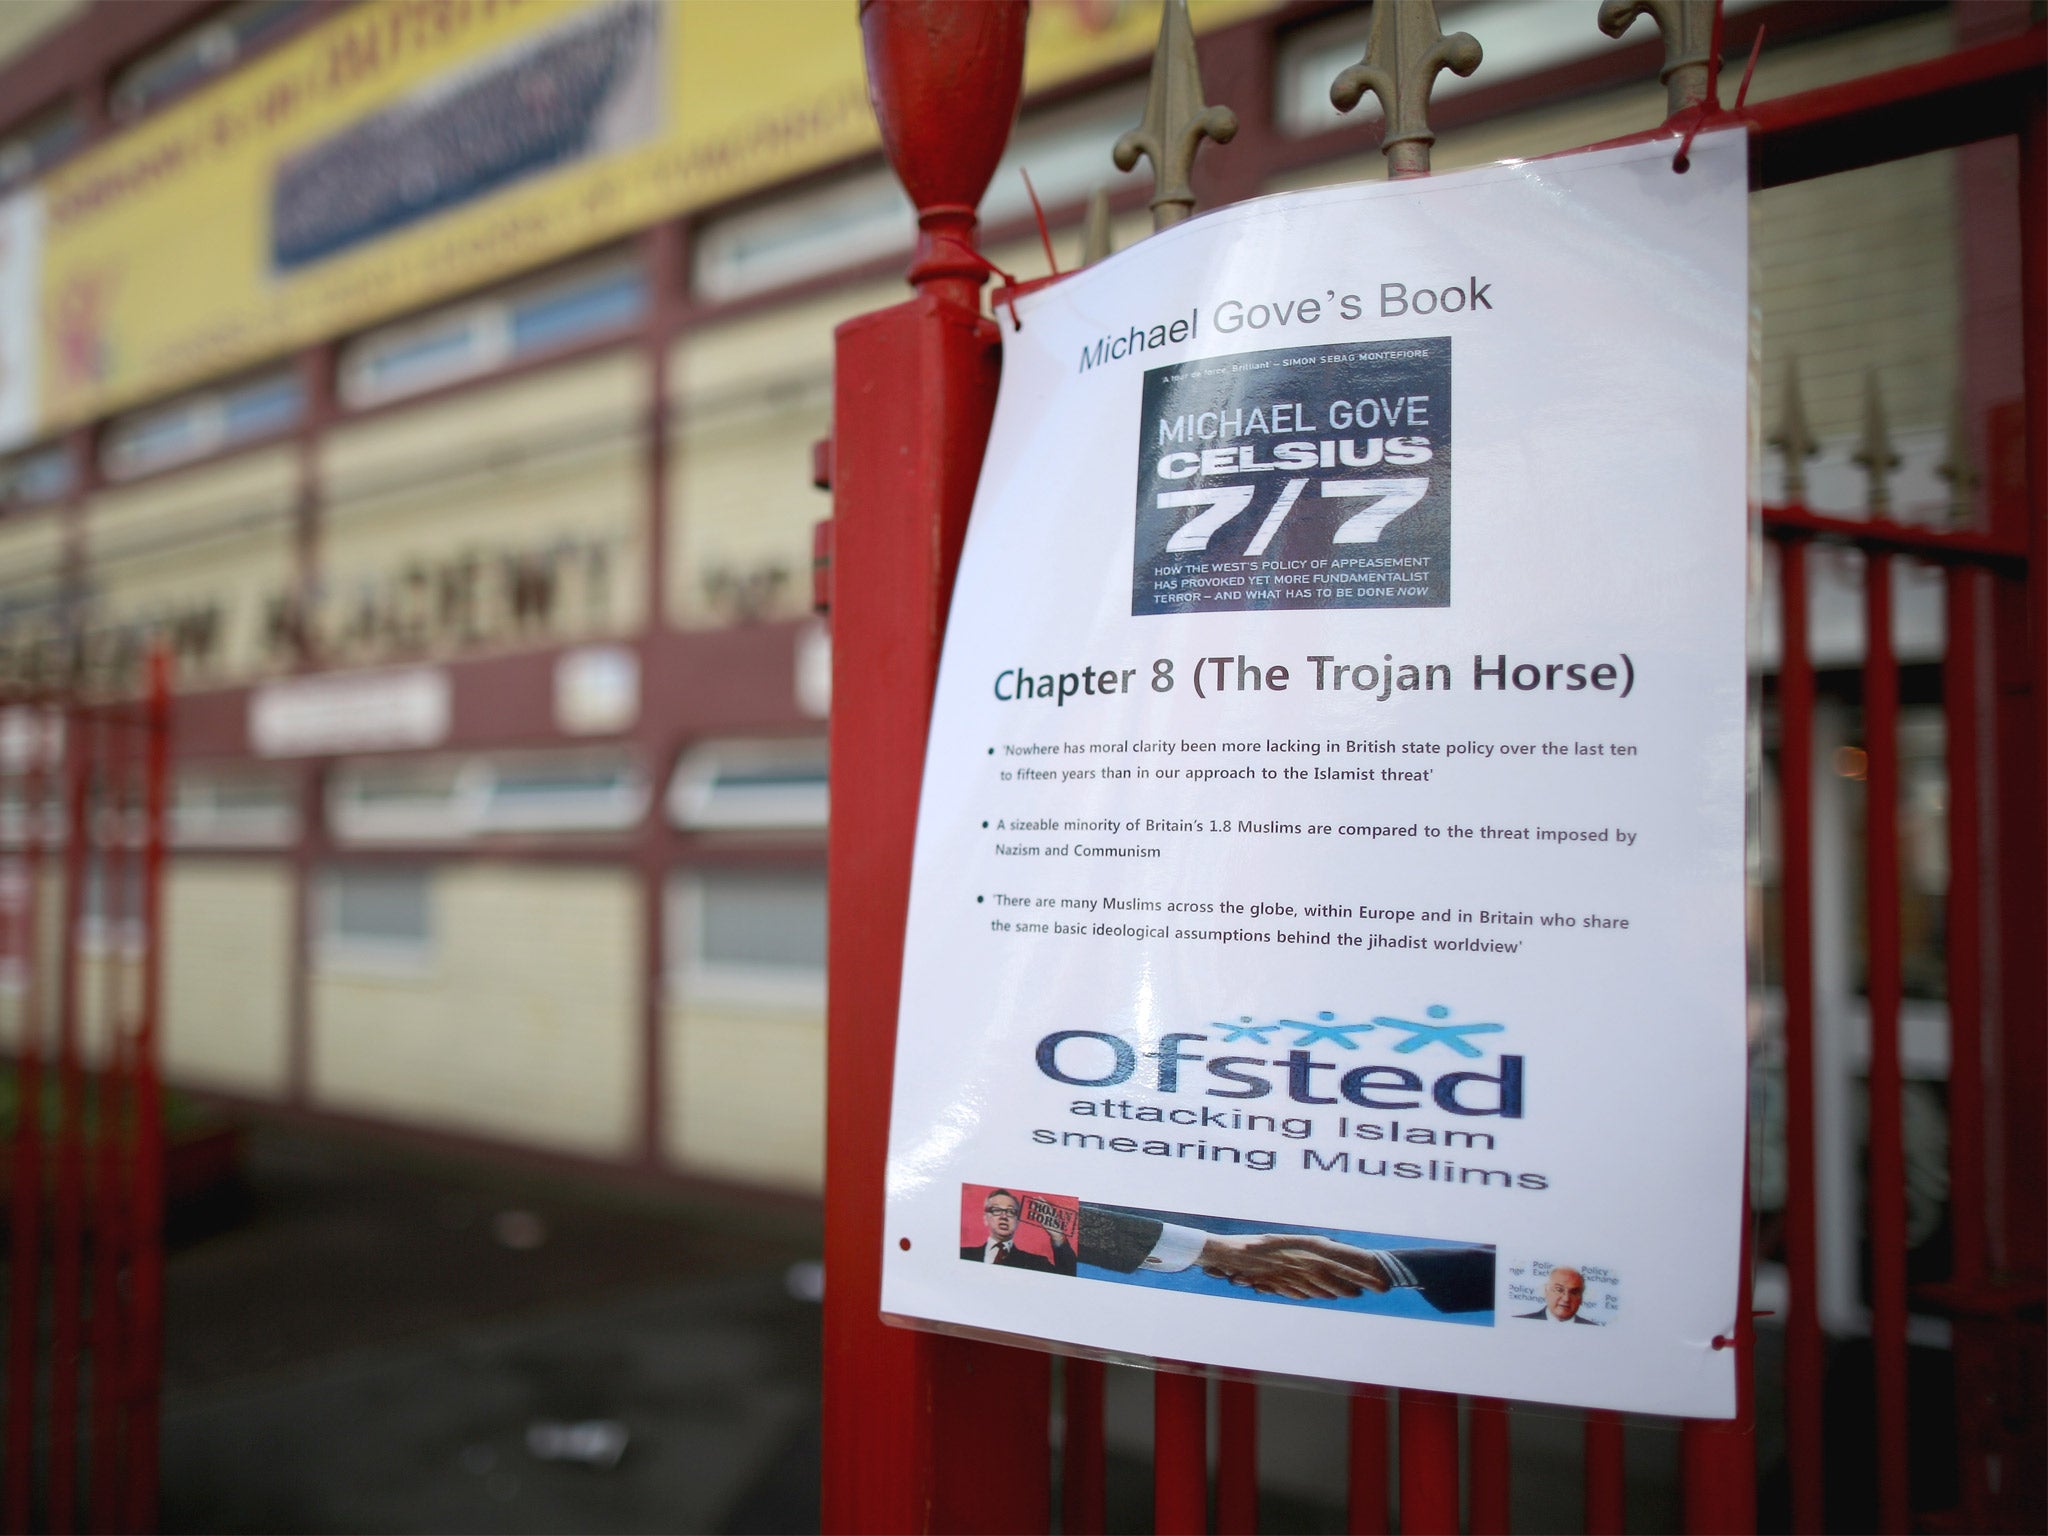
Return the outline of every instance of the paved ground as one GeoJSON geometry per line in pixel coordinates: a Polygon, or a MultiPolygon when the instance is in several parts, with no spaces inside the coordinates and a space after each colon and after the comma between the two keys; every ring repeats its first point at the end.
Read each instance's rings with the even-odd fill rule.
{"type": "MultiPolygon", "coordinates": [[[[246,1198],[180,1237],[169,1265],[163,1521],[166,1531],[413,1532],[809,1531],[817,1528],[818,1307],[804,1295],[818,1248],[818,1214],[800,1207],[651,1194],[480,1159],[404,1150],[373,1140],[271,1127],[252,1136],[246,1198]],[[591,1421],[622,1424],[628,1440],[616,1467],[602,1468],[537,1459],[527,1443],[531,1425],[591,1421]]],[[[1261,1415],[1262,1524],[1269,1531],[1341,1531],[1346,1401],[1336,1393],[1266,1390],[1261,1415]]],[[[1579,1529],[1578,1420],[1541,1410],[1517,1410],[1513,1433],[1514,1529],[1530,1533],[1579,1529]]],[[[1109,1387],[1111,1530],[1150,1530],[1150,1377],[1118,1368],[1109,1387]]],[[[1676,1530],[1677,1434],[1645,1422],[1630,1432],[1630,1528],[1676,1530]]],[[[1775,1377],[1775,1339],[1764,1335],[1759,1377],[1775,1377]]]]}
{"type": "Polygon", "coordinates": [[[176,1246],[168,1271],[163,1522],[168,1531],[620,1531],[799,1530],[816,1527],[817,1306],[790,1294],[787,1272],[818,1252],[815,1213],[659,1198],[515,1167],[393,1150],[370,1142],[267,1129],[252,1137],[246,1202],[176,1246]],[[622,1423],[629,1440],[611,1469],[536,1460],[526,1444],[532,1423],[622,1423]]]}

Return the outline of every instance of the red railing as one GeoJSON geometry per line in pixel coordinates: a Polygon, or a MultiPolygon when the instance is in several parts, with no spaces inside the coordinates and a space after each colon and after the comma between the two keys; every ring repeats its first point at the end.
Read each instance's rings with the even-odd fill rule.
{"type": "Polygon", "coordinates": [[[148,1530],[155,1524],[162,1312],[163,1124],[158,1054],[169,715],[168,661],[152,658],[145,698],[140,704],[93,704],[49,696],[0,701],[0,729],[10,748],[0,766],[13,823],[0,829],[0,865],[8,872],[0,915],[0,952],[13,988],[17,1117],[9,1160],[10,1297],[0,1513],[8,1530],[148,1530]],[[61,789],[61,814],[52,816],[51,789],[61,789]],[[45,891],[54,863],[58,889],[45,891]]]}
{"type": "MultiPolygon", "coordinates": [[[[1956,532],[1818,513],[1797,502],[1765,509],[1765,531],[1777,550],[1784,630],[1775,697],[1780,731],[1786,1068],[1786,1431],[1792,1528],[1823,1529],[1826,1349],[1820,1313],[1814,1016],[1814,669],[1808,646],[1809,547],[1826,542],[1863,552],[1868,646],[1863,683],[1870,1046],[1868,1172],[1875,1436],[1858,1458],[1876,1481],[1881,1528],[2021,1529],[2040,1511],[2039,1399],[2043,1116],[2042,1005],[2048,998],[2048,828],[2039,793],[2048,753],[2048,361],[2043,84],[2048,28],[2019,38],[1748,108],[1759,190],[1999,136],[2019,137],[2026,412],[2025,491],[1956,532]],[[1956,1319],[1958,1493],[1952,1510],[1913,1508],[1900,1019],[1898,663],[1891,635],[1893,566],[1928,561],[1946,571],[1948,645],[1942,668],[1949,782],[1948,986],[1954,1277],[1920,1299],[1956,1319]],[[2001,1075],[1986,1093],[1986,1028],[1996,1037],[2001,1075]]],[[[1050,1445],[1051,1370],[1044,1355],[885,1328],[878,1319],[886,1122],[917,789],[939,641],[993,402],[999,343],[981,309],[970,210],[991,174],[1016,101],[1022,5],[871,0],[862,8],[876,102],[890,159],[921,213],[913,299],[839,330],[827,597],[834,629],[824,1502],[828,1531],[1046,1529],[1059,1466],[1061,1530],[1096,1531],[1105,1523],[1102,1366],[1062,1361],[1060,1446],[1050,1445]],[[994,1459],[1003,1469],[1000,1498],[981,1475],[994,1459]]],[[[1428,1532],[1509,1528],[1507,1405],[1473,1398],[1455,1396],[1361,1387],[1350,1400],[1349,1530],[1388,1531],[1391,1468],[1398,1465],[1399,1529],[1428,1532]],[[1390,1402],[1399,1452],[1388,1457],[1390,1402]]],[[[1256,1528],[1256,1401],[1245,1383],[1220,1384],[1224,1450],[1210,1480],[1206,1382],[1162,1370],[1154,1396],[1154,1527],[1168,1532],[1256,1528]]],[[[1686,1528],[1699,1532],[1756,1527],[1753,1352],[1746,1287],[1736,1336],[1740,1413],[1729,1423],[1686,1423],[1681,1441],[1686,1528]]],[[[1588,1532],[1623,1529],[1627,1432],[1619,1415],[1589,1412],[1584,1419],[1584,1523],[1588,1532]]]]}

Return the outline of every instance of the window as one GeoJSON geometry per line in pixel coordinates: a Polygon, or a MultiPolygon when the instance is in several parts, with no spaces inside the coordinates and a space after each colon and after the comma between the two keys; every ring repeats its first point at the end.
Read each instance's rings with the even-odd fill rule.
{"type": "Polygon", "coordinates": [[[171,812],[171,838],[179,846],[284,846],[297,838],[299,820],[294,783],[288,775],[240,771],[182,773],[176,781],[171,812]]]}
{"type": "Polygon", "coordinates": [[[134,955],[140,952],[143,936],[143,875],[140,846],[131,846],[115,860],[102,850],[87,863],[79,933],[81,944],[99,951],[118,947],[134,955]]]}
{"type": "Polygon", "coordinates": [[[0,846],[19,848],[26,843],[33,819],[35,833],[45,849],[59,844],[65,835],[64,799],[66,783],[62,765],[65,726],[61,717],[25,705],[0,709],[0,846]],[[40,814],[32,819],[28,811],[27,786],[32,773],[39,780],[40,814]]]}
{"type": "Polygon", "coordinates": [[[431,871],[419,868],[339,867],[326,870],[321,878],[317,914],[317,950],[323,964],[406,970],[424,968],[432,959],[431,871]]]}
{"type": "Polygon", "coordinates": [[[303,9],[307,0],[241,0],[137,60],[116,77],[109,98],[110,111],[118,120],[129,120],[209,79],[223,73],[260,43],[273,35],[303,9]]]}
{"type": "Polygon", "coordinates": [[[781,741],[721,741],[702,744],[683,755],[669,787],[668,808],[673,824],[689,829],[777,830],[825,828],[828,815],[828,746],[822,737],[781,741]]]}
{"type": "Polygon", "coordinates": [[[55,501],[69,494],[74,485],[73,460],[68,445],[59,442],[24,451],[0,461],[0,502],[26,506],[55,501]]]}
{"type": "Polygon", "coordinates": [[[645,813],[648,795],[644,777],[631,759],[617,753],[597,756],[553,756],[506,759],[489,764],[477,816],[477,830],[488,832],[618,831],[632,827],[645,813]]]}
{"type": "Polygon", "coordinates": [[[487,298],[470,301],[365,335],[345,350],[339,387],[344,404],[357,408],[401,398],[496,370],[511,362],[556,351],[590,339],[616,333],[638,323],[648,307],[645,277],[636,259],[615,257],[487,298]]]}
{"type": "Polygon", "coordinates": [[[824,1003],[826,952],[826,880],[822,869],[786,870],[703,869],[679,878],[671,889],[667,927],[669,971],[683,1001],[714,1007],[817,1009],[824,1003]]]}
{"type": "Polygon", "coordinates": [[[649,792],[644,773],[627,753],[609,751],[517,754],[494,757],[363,760],[343,764],[335,770],[328,794],[329,818],[337,839],[356,842],[456,841],[484,835],[624,831],[645,815],[649,792]]]}
{"type": "MultiPolygon", "coordinates": [[[[736,299],[910,249],[915,235],[914,210],[892,175],[877,172],[827,188],[801,193],[709,222],[695,243],[693,287],[710,302],[736,299]]],[[[1098,185],[1130,180],[1115,171],[1104,149],[1143,115],[1143,88],[1133,87],[1035,114],[1020,125],[994,174],[978,213],[984,227],[994,227],[1028,215],[1032,209],[1018,167],[1028,170],[1043,205],[1049,209],[1086,199],[1098,185]]]]}
{"type": "Polygon", "coordinates": [[[37,114],[0,141],[0,192],[31,180],[85,141],[85,120],[75,101],[67,101],[37,114]]]}
{"type": "Polygon", "coordinates": [[[111,479],[125,479],[180,464],[287,430],[297,422],[304,408],[304,389],[295,371],[277,371],[132,413],[111,424],[102,453],[103,467],[111,479]]]}
{"type": "Polygon", "coordinates": [[[465,783],[461,759],[430,758],[376,760],[347,763],[336,767],[328,789],[328,815],[335,837],[343,841],[448,841],[466,836],[474,818],[465,801],[474,797],[472,787],[465,783]]]}

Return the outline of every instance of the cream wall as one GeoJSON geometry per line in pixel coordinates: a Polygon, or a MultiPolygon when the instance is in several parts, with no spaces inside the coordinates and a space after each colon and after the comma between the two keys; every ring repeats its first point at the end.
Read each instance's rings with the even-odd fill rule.
{"type": "Polygon", "coordinates": [[[287,1087],[293,901],[291,865],[283,858],[208,859],[188,856],[171,861],[166,872],[163,1065],[169,1081],[260,1098],[283,1098],[287,1087]]]}
{"type": "Polygon", "coordinates": [[[53,510],[33,512],[0,524],[0,646],[9,650],[14,666],[27,665],[27,651],[40,639],[56,635],[61,588],[64,535],[61,514],[53,510]]]}
{"type": "Polygon", "coordinates": [[[738,1012],[704,1009],[673,1003],[666,1009],[664,1152],[683,1171],[803,1193],[822,1192],[824,1161],[825,1029],[821,1010],[738,1012]]]}
{"type": "Polygon", "coordinates": [[[237,455],[215,464],[103,491],[88,504],[84,524],[89,626],[151,625],[213,608],[218,611],[217,642],[207,661],[181,648],[177,675],[182,687],[234,683],[283,668],[290,656],[265,648],[266,609],[270,603],[292,592],[296,578],[292,518],[297,491],[297,470],[292,449],[281,447],[237,455]]]}
{"type": "Polygon", "coordinates": [[[677,343],[670,362],[675,416],[669,495],[668,605],[675,623],[691,627],[716,626],[740,618],[799,618],[810,611],[811,527],[830,513],[829,500],[811,485],[811,445],[830,431],[833,328],[848,317],[900,301],[908,292],[899,280],[836,291],[824,298],[693,331],[677,343]]]}
{"type": "Polygon", "coordinates": [[[431,872],[431,954],[414,969],[338,963],[315,946],[311,982],[311,1095],[315,1105],[599,1157],[624,1157],[635,1148],[641,961],[639,909],[631,871],[465,862],[441,864],[431,872]]]}
{"type": "MultiPolygon", "coordinates": [[[[811,612],[812,529],[830,514],[830,499],[812,485],[812,445],[830,432],[835,327],[848,318],[904,301],[911,292],[901,276],[690,331],[670,355],[675,411],[669,492],[668,606],[677,625],[708,628],[741,620],[801,618],[811,612]]],[[[1026,281],[1047,273],[1042,248],[1035,241],[997,248],[989,254],[997,265],[1026,281]]],[[[1102,149],[1107,168],[1111,140],[1102,149]]]]}
{"type": "MultiPolygon", "coordinates": [[[[486,645],[499,646],[624,633],[638,626],[644,611],[645,413],[650,392],[645,352],[628,348],[337,428],[324,442],[321,458],[326,505],[322,558],[330,605],[325,625],[342,627],[360,589],[389,585],[412,564],[435,566],[464,556],[573,550],[559,567],[554,624],[546,634],[515,635],[493,582],[483,582],[486,645]]],[[[444,636],[429,649],[448,651],[456,641],[444,636]]]]}

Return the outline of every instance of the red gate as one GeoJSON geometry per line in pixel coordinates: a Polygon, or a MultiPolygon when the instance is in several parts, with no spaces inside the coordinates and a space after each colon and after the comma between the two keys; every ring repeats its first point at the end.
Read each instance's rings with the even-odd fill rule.
{"type": "Polygon", "coordinates": [[[162,905],[169,719],[167,658],[151,658],[146,695],[139,703],[85,703],[70,695],[0,699],[0,983],[12,996],[16,1125],[8,1152],[10,1268],[4,1435],[4,1519],[7,1530],[148,1530],[156,1523],[158,1384],[162,1323],[163,1126],[159,1060],[162,905]]]}
{"type": "MultiPolygon", "coordinates": [[[[1883,495],[1890,450],[1879,426],[1866,446],[1871,515],[1855,520],[1808,510],[1798,473],[1764,517],[1782,589],[1782,660],[1766,721],[1779,735],[1787,1117],[1783,1242],[1788,1281],[1784,1402],[1792,1527],[1823,1529],[1826,1359],[1818,1287],[1814,1026],[1814,668],[1808,647],[1809,550],[1829,546],[1861,552],[1867,647],[1860,669],[1870,1045],[1867,1174],[1874,1441],[1856,1448],[1877,1482],[1877,1521],[1884,1529],[2035,1530],[2042,1519],[2043,1019],[2048,997],[2048,822],[2040,794],[2048,747],[2048,314],[2047,30],[1723,114],[1714,84],[1723,23],[1712,6],[1611,3],[1602,24],[1650,9],[1666,27],[1671,116],[1651,137],[1746,121],[1757,190],[2001,137],[2018,139],[2025,410],[2019,471],[1973,500],[1957,475],[1964,522],[1944,531],[1895,520],[1883,495]],[[1942,689],[1948,780],[1949,1171],[1955,1260],[1949,1280],[1908,1294],[1900,1027],[1899,670],[1891,634],[1895,571],[1908,563],[1939,568],[1947,597],[1942,689]],[[1907,1379],[1909,1299],[1952,1321],[1955,1424],[1913,1423],[1907,1379]],[[1916,1510],[1907,1480],[1914,1432],[1954,1434],[1960,1479],[1950,1508],[1916,1510]]],[[[838,331],[830,524],[820,530],[821,583],[834,628],[824,1492],[828,1531],[1049,1529],[1057,1469],[1060,1530],[1101,1529],[1104,1479],[1101,1366],[1063,1360],[1057,1435],[1051,1357],[882,1326],[878,1320],[886,1127],[913,829],[939,642],[996,388],[999,336],[982,311],[974,210],[1002,149],[1020,92],[1024,5],[862,0],[870,79],[889,159],[920,212],[909,302],[849,322],[838,331]]],[[[1360,1389],[1351,1402],[1350,1530],[1386,1531],[1395,1483],[1402,1530],[1507,1529],[1507,1405],[1472,1398],[1455,1396],[1360,1389]]],[[[1162,1371],[1155,1383],[1154,1524],[1163,1531],[1256,1529],[1255,1400],[1247,1383],[1220,1384],[1221,1451],[1211,1477],[1206,1381],[1162,1371]]],[[[1699,1532],[1756,1528],[1753,1338],[1737,1336],[1741,1412],[1732,1422],[1683,1426],[1685,1525],[1699,1532]]],[[[1619,1414],[1584,1414],[1585,1528],[1623,1529],[1625,1430],[1619,1414]]],[[[1427,171],[1424,145],[1394,145],[1394,175],[1427,171]]],[[[1796,470],[1805,444],[1788,421],[1788,469],[1796,470]]],[[[1730,53],[1755,32],[1729,21],[1730,53]]]]}

